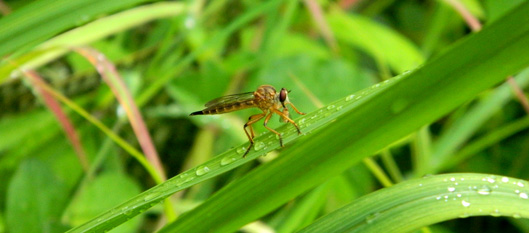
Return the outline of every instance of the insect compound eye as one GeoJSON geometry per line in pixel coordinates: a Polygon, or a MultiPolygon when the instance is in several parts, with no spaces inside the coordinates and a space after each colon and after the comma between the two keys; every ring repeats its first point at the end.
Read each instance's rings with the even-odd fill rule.
{"type": "Polygon", "coordinates": [[[285,99],[286,101],[288,91],[286,89],[282,88],[279,95],[279,99],[281,103],[285,102],[285,99]]]}

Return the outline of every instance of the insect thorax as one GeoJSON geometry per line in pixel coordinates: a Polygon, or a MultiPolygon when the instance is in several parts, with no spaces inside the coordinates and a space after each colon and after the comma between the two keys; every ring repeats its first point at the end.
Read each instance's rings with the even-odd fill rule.
{"type": "Polygon", "coordinates": [[[254,93],[254,95],[257,102],[257,106],[261,109],[264,110],[268,110],[268,109],[273,107],[276,105],[280,104],[278,100],[277,93],[274,87],[273,87],[269,85],[261,85],[254,93]]]}

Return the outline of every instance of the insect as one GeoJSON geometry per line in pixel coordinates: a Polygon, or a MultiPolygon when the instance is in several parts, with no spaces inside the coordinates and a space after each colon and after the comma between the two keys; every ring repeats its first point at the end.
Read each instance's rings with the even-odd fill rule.
{"type": "Polygon", "coordinates": [[[244,157],[247,155],[254,143],[255,134],[252,125],[264,117],[264,127],[277,135],[278,135],[281,147],[283,147],[283,142],[282,135],[275,130],[266,125],[274,113],[279,115],[282,121],[291,123],[296,127],[298,134],[301,134],[300,128],[289,116],[287,105],[290,105],[298,114],[302,115],[306,114],[301,112],[288,100],[288,91],[283,87],[278,93],[273,86],[267,85],[261,85],[256,91],[219,97],[210,101],[205,104],[205,109],[191,113],[190,116],[199,115],[209,115],[226,113],[243,109],[254,107],[261,109],[263,113],[252,115],[245,124],[243,128],[250,142],[250,145],[243,156],[244,157]],[[250,134],[247,129],[247,128],[249,128],[250,134]]]}

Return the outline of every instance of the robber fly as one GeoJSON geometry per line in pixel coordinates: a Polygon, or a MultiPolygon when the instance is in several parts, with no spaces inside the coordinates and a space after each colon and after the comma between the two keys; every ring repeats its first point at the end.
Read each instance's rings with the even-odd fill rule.
{"type": "Polygon", "coordinates": [[[266,125],[274,113],[278,114],[281,118],[283,122],[289,122],[296,127],[298,134],[301,134],[300,128],[293,120],[289,118],[289,113],[286,105],[290,105],[298,114],[302,115],[306,114],[301,112],[289,101],[288,96],[289,91],[283,88],[278,93],[275,88],[269,85],[262,85],[254,92],[250,92],[225,96],[212,100],[205,104],[205,109],[191,113],[190,116],[197,115],[206,115],[221,114],[248,108],[255,107],[260,109],[264,112],[262,113],[250,116],[243,128],[250,142],[250,145],[243,156],[245,157],[254,143],[254,139],[255,135],[253,130],[252,125],[264,117],[264,127],[277,135],[278,135],[281,147],[283,147],[283,142],[281,134],[275,130],[266,125]],[[250,134],[247,130],[247,126],[250,130],[250,134]]]}

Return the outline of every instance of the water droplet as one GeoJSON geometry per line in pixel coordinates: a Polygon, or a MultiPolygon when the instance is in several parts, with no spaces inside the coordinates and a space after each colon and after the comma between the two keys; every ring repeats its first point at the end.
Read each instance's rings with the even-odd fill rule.
{"type": "Polygon", "coordinates": [[[501,181],[506,183],[509,182],[509,178],[507,177],[503,177],[502,176],[501,181]]]}
{"type": "Polygon", "coordinates": [[[183,173],[178,176],[179,177],[175,182],[177,187],[178,186],[179,186],[185,183],[192,181],[195,177],[196,176],[192,176],[187,173],[183,173]]]}
{"type": "Polygon", "coordinates": [[[494,211],[490,213],[491,216],[496,217],[502,216],[501,215],[501,214],[499,210],[497,209],[494,210],[494,211]]]}
{"type": "Polygon", "coordinates": [[[528,194],[524,192],[522,192],[519,194],[520,198],[527,199],[528,199],[528,194]]]}
{"type": "Polygon", "coordinates": [[[490,183],[495,183],[496,182],[495,177],[491,176],[493,177],[490,177],[484,178],[484,181],[486,181],[490,183]]]}
{"type": "Polygon", "coordinates": [[[452,178],[451,176],[450,181],[455,181],[456,180],[453,176],[452,178]]]}
{"type": "Polygon", "coordinates": [[[331,110],[335,108],[335,105],[330,105],[326,107],[328,108],[326,109],[331,110]]]}
{"type": "Polygon", "coordinates": [[[491,193],[491,189],[487,186],[484,185],[482,186],[478,189],[477,188],[477,193],[481,195],[489,195],[491,193]]]}
{"type": "Polygon", "coordinates": [[[148,195],[144,197],[144,201],[149,201],[159,196],[160,195],[156,192],[149,194],[148,195]]]}
{"type": "Polygon", "coordinates": [[[131,215],[132,213],[133,208],[123,207],[122,210],[123,214],[127,215],[131,215]]]}
{"type": "Polygon", "coordinates": [[[464,207],[469,207],[470,206],[470,202],[466,201],[467,200],[462,200],[461,203],[464,207]]]}
{"type": "Polygon", "coordinates": [[[301,125],[305,123],[306,119],[304,118],[301,119],[297,122],[301,125]]]}
{"type": "Polygon", "coordinates": [[[257,151],[261,150],[261,149],[265,148],[266,145],[262,142],[260,141],[258,142],[256,142],[254,146],[254,150],[257,151]]]}
{"type": "Polygon", "coordinates": [[[235,151],[239,154],[242,154],[246,152],[246,148],[244,147],[240,147],[235,151]]]}
{"type": "Polygon", "coordinates": [[[339,106],[335,108],[337,109],[335,110],[339,111],[342,110],[343,106],[339,106]]]}
{"type": "Polygon", "coordinates": [[[184,181],[184,183],[190,182],[191,181],[195,179],[195,177],[193,176],[188,176],[184,181]]]}
{"type": "Polygon", "coordinates": [[[517,182],[517,185],[520,187],[524,187],[524,184],[521,182],[517,182]]]}
{"type": "Polygon", "coordinates": [[[521,215],[518,213],[513,213],[512,217],[517,219],[521,218],[521,215]]]}
{"type": "Polygon", "coordinates": [[[448,187],[448,191],[450,192],[454,192],[455,191],[455,187],[448,187]]]}
{"type": "Polygon", "coordinates": [[[381,213],[376,212],[378,213],[373,213],[366,216],[366,222],[369,224],[373,222],[380,214],[381,213]]]}
{"type": "Polygon", "coordinates": [[[355,98],[355,95],[353,94],[348,96],[347,96],[345,100],[345,101],[349,101],[355,98]]]}
{"type": "Polygon", "coordinates": [[[230,164],[235,161],[236,161],[236,158],[229,156],[227,156],[223,158],[222,159],[220,163],[221,166],[224,166],[230,164]]]}
{"type": "Polygon", "coordinates": [[[201,166],[197,168],[195,173],[196,173],[197,176],[201,176],[209,172],[210,171],[209,167],[205,166],[201,166]]]}

